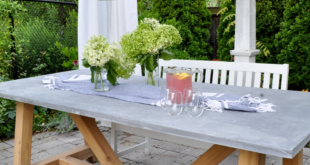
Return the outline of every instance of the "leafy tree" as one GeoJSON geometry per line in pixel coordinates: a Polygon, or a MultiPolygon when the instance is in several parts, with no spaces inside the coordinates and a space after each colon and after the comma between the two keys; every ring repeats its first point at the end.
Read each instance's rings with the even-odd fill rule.
{"type": "Polygon", "coordinates": [[[145,19],[143,18],[153,18],[157,17],[157,14],[152,12],[153,7],[152,3],[153,5],[153,0],[139,0],[138,3],[138,20],[139,22],[143,20],[145,19]]]}
{"type": "Polygon", "coordinates": [[[274,43],[275,39],[275,35],[280,31],[280,25],[283,20],[283,10],[284,12],[283,4],[283,0],[257,0],[256,7],[257,5],[257,41],[259,41],[257,44],[257,48],[261,50],[261,54],[257,56],[257,57],[256,61],[262,63],[277,63],[276,58],[277,51],[274,43]]]}
{"type": "Polygon", "coordinates": [[[178,49],[183,51],[187,51],[191,57],[204,56],[209,56],[211,59],[212,53],[212,48],[208,42],[210,36],[209,31],[210,26],[211,28],[211,12],[207,8],[205,0],[177,0],[179,1],[171,0],[153,0],[153,12],[158,14],[159,19],[161,23],[165,23],[172,24],[179,30],[183,41],[177,48],[178,49]]]}
{"type": "MultiPolygon", "coordinates": [[[[257,57],[256,61],[263,63],[276,63],[276,49],[274,43],[275,38],[275,34],[280,31],[280,23],[283,19],[282,20],[283,11],[282,0],[257,0],[256,4],[257,14],[256,25],[257,23],[257,49],[261,49],[261,53],[257,57]]],[[[220,25],[218,29],[218,41],[219,45],[218,52],[218,56],[221,60],[226,61],[231,61],[230,50],[234,49],[235,20],[235,0],[226,0],[223,4],[219,13],[221,16],[220,25]]]]}
{"type": "Polygon", "coordinates": [[[16,1],[8,0],[1,0],[0,3],[0,76],[8,78],[13,78],[13,75],[16,70],[14,70],[14,66],[16,66],[16,56],[18,52],[16,52],[16,48],[20,46],[21,45],[16,44],[15,39],[16,41],[16,36],[14,26],[14,17],[20,13],[25,13],[26,9],[16,1]]]}
{"type": "Polygon", "coordinates": [[[221,8],[222,8],[219,14],[221,14],[221,17],[219,26],[217,30],[218,34],[218,48],[217,57],[223,61],[229,61],[231,60],[230,51],[234,49],[234,44],[235,24],[235,2],[232,0],[228,1],[225,1],[222,6],[221,8]]]}
{"type": "Polygon", "coordinates": [[[276,36],[276,40],[275,44],[278,52],[277,59],[279,63],[288,63],[290,66],[289,89],[295,90],[310,89],[310,52],[310,9],[310,0],[285,0],[284,22],[280,25],[282,26],[280,32],[276,36]]]}

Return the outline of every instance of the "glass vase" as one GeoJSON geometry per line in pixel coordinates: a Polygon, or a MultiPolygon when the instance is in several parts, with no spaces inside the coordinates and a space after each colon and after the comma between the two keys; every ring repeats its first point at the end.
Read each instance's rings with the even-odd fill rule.
{"type": "Polygon", "coordinates": [[[149,71],[145,69],[145,73],[146,83],[148,85],[159,86],[159,80],[160,76],[159,75],[159,71],[158,66],[153,72],[149,72],[149,71]]]}
{"type": "Polygon", "coordinates": [[[107,71],[106,70],[101,68],[97,68],[95,72],[94,73],[94,90],[98,92],[102,92],[109,91],[110,89],[110,84],[108,80],[106,78],[107,71]]]}

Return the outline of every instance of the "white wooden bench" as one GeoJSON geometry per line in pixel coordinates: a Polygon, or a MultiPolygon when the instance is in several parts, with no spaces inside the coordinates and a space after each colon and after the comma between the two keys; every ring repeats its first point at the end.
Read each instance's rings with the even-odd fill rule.
{"type": "MultiPolygon", "coordinates": [[[[185,67],[195,69],[200,69],[204,74],[204,83],[250,87],[261,88],[269,88],[277,90],[287,90],[289,69],[289,64],[282,64],[284,65],[275,64],[244,63],[229,62],[207,61],[183,60],[177,60],[165,61],[161,59],[159,61],[159,72],[162,73],[165,68],[173,66],[181,67],[185,67]]],[[[190,146],[200,148],[208,149],[214,144],[209,144],[203,143],[203,145],[198,141],[190,141],[184,138],[172,135],[168,135],[157,132],[137,128],[119,124],[115,123],[111,123],[112,137],[111,143],[112,147],[119,157],[127,154],[133,151],[146,147],[146,153],[149,153],[150,143],[150,137],[162,140],[165,140],[190,146]],[[117,149],[117,131],[122,131],[132,133],[146,137],[146,141],[143,143],[120,152],[117,149]]],[[[141,75],[140,67],[138,64],[136,71],[136,75],[141,75]]],[[[276,159],[278,165],[282,164],[282,159],[276,159]]],[[[166,77],[164,72],[162,78],[166,77]]],[[[193,76],[193,81],[195,81],[195,76],[193,76]]]]}
{"type": "MultiPolygon", "coordinates": [[[[288,80],[289,68],[288,64],[278,65],[280,64],[272,64],[250,63],[222,62],[216,61],[206,61],[184,60],[177,60],[165,61],[161,59],[159,61],[159,65],[160,73],[164,69],[171,66],[184,67],[195,69],[199,69],[204,72],[205,79],[204,83],[227,85],[240,86],[262,88],[260,87],[267,88],[276,89],[287,90],[288,80]]],[[[163,77],[164,78],[166,77],[164,72],[163,77]]],[[[193,79],[194,82],[194,76],[193,79]]]]}

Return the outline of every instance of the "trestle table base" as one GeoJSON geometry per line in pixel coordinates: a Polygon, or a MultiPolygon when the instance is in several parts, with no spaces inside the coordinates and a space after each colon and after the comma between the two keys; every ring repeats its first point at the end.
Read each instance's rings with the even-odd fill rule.
{"type": "MultiPolygon", "coordinates": [[[[85,144],[76,148],[35,163],[32,165],[91,165],[88,163],[81,160],[90,158],[91,162],[98,160],[101,164],[108,165],[122,165],[122,163],[114,151],[97,126],[95,119],[74,114],[70,114],[70,115],[82,134],[85,140],[85,144]]],[[[14,155],[14,165],[30,165],[31,163],[32,130],[33,116],[33,105],[20,102],[17,102],[16,113],[16,127],[15,132],[14,155]]],[[[218,145],[213,145],[213,146],[192,163],[192,165],[217,165],[237,149],[218,145]]],[[[251,151],[239,150],[239,165],[265,165],[265,154],[256,153],[251,151]]],[[[283,165],[302,165],[303,161],[303,153],[302,150],[292,159],[283,158],[283,165]]]]}

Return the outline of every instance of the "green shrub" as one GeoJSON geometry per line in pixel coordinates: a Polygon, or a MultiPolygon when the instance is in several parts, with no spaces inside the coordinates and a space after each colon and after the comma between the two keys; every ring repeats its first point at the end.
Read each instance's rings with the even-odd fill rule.
{"type": "Polygon", "coordinates": [[[77,60],[78,60],[78,48],[76,47],[69,47],[71,48],[62,45],[60,42],[56,42],[55,45],[61,53],[63,55],[66,57],[66,61],[63,62],[62,66],[66,68],[68,70],[73,70],[78,69],[78,66],[73,64],[74,61],[77,60]]]}
{"type": "Polygon", "coordinates": [[[201,56],[191,57],[188,52],[184,50],[180,50],[175,48],[169,48],[171,49],[167,49],[175,55],[174,59],[190,60],[208,60],[208,57],[200,55],[201,56]]]}
{"type": "Polygon", "coordinates": [[[279,63],[286,63],[290,65],[289,82],[289,89],[294,90],[310,89],[310,42],[309,38],[310,34],[310,0],[285,0],[284,22],[280,25],[282,26],[280,32],[276,36],[276,45],[278,54],[277,59],[279,63]]]}
{"type": "Polygon", "coordinates": [[[26,71],[29,74],[26,76],[31,76],[38,75],[38,72],[34,69],[41,65],[45,65],[47,66],[41,69],[40,74],[45,74],[58,72],[64,70],[64,68],[61,64],[64,62],[65,58],[55,46],[54,43],[60,40],[60,36],[56,29],[52,29],[46,26],[45,21],[35,18],[37,19],[30,19],[29,22],[25,23],[16,29],[16,42],[25,41],[22,45],[21,49],[23,50],[23,55],[21,56],[18,55],[17,57],[19,61],[24,60],[24,67],[22,70],[26,71]]]}
{"type": "Polygon", "coordinates": [[[12,137],[10,136],[14,135],[15,127],[15,116],[16,112],[15,108],[16,106],[16,102],[0,98],[0,137],[12,137]]]}
{"type": "Polygon", "coordinates": [[[18,63],[24,67],[17,66],[19,71],[18,73],[19,77],[27,77],[36,75],[53,73],[68,70],[62,65],[67,59],[54,44],[59,41],[63,46],[70,47],[77,47],[77,23],[78,15],[72,7],[72,5],[63,5],[23,1],[22,4],[28,8],[27,12],[23,14],[18,14],[15,19],[16,24],[15,31],[17,44],[22,45],[18,54],[17,52],[18,63]]]}
{"type": "Polygon", "coordinates": [[[218,44],[217,57],[223,61],[231,61],[230,50],[234,50],[234,44],[235,24],[235,1],[233,0],[228,0],[223,3],[223,4],[220,11],[221,17],[219,26],[217,30],[218,34],[218,44]]]}
{"type": "MultiPolygon", "coordinates": [[[[280,30],[280,22],[282,21],[283,9],[282,4],[282,0],[257,0],[256,4],[257,16],[256,22],[257,32],[257,49],[261,49],[261,53],[257,56],[256,61],[262,63],[276,63],[276,57],[277,52],[274,43],[275,38],[275,34],[280,30]]],[[[234,49],[235,20],[235,0],[226,0],[223,4],[220,11],[221,17],[220,24],[218,30],[218,41],[219,45],[218,52],[218,58],[224,61],[231,61],[230,50],[234,49]]]]}
{"type": "Polygon", "coordinates": [[[158,14],[152,12],[153,10],[153,0],[139,0],[138,5],[138,20],[139,22],[143,20],[145,19],[143,18],[154,18],[158,17],[158,14]]]}
{"type": "Polygon", "coordinates": [[[174,25],[180,32],[183,41],[177,48],[182,51],[187,51],[191,57],[205,56],[211,58],[212,54],[212,48],[208,42],[210,37],[209,30],[212,22],[211,17],[211,12],[207,9],[205,0],[181,0],[177,1],[171,0],[153,0],[153,13],[158,13],[158,16],[161,23],[168,23],[174,25]]]}
{"type": "Polygon", "coordinates": [[[78,13],[74,10],[73,10],[69,12],[69,16],[66,19],[66,25],[63,25],[59,27],[62,29],[60,33],[60,41],[62,44],[63,45],[67,47],[76,47],[77,49],[78,41],[78,36],[77,32],[78,28],[78,13]]]}
{"type": "MultiPolygon", "coordinates": [[[[23,78],[62,71],[67,69],[62,64],[72,56],[77,54],[77,14],[73,9],[72,5],[61,6],[54,4],[37,2],[4,0],[0,2],[0,82],[14,79],[16,74],[18,78],[23,78]],[[14,19],[14,30],[11,24],[10,13],[14,19]],[[56,42],[61,43],[62,48],[58,49],[55,45],[56,42]],[[65,14],[59,13],[65,10],[65,14]],[[64,51],[64,48],[68,48],[68,51],[64,51]],[[12,37],[14,37],[15,41],[13,43],[12,37]],[[67,56],[69,52],[70,57],[67,56]],[[13,53],[11,50],[15,50],[13,53]]],[[[59,133],[72,130],[74,124],[68,113],[58,111],[36,106],[34,107],[33,132],[47,131],[56,129],[59,133]]],[[[0,139],[5,139],[14,136],[16,108],[16,102],[9,100],[0,98],[0,139]]]]}
{"type": "Polygon", "coordinates": [[[22,5],[18,4],[18,2],[10,0],[3,0],[5,1],[0,1],[0,76],[8,78],[12,78],[13,71],[14,67],[16,64],[16,52],[14,52],[15,46],[16,48],[16,44],[14,41],[15,36],[14,29],[12,25],[12,19],[17,15],[26,11],[24,7],[22,5]]]}

